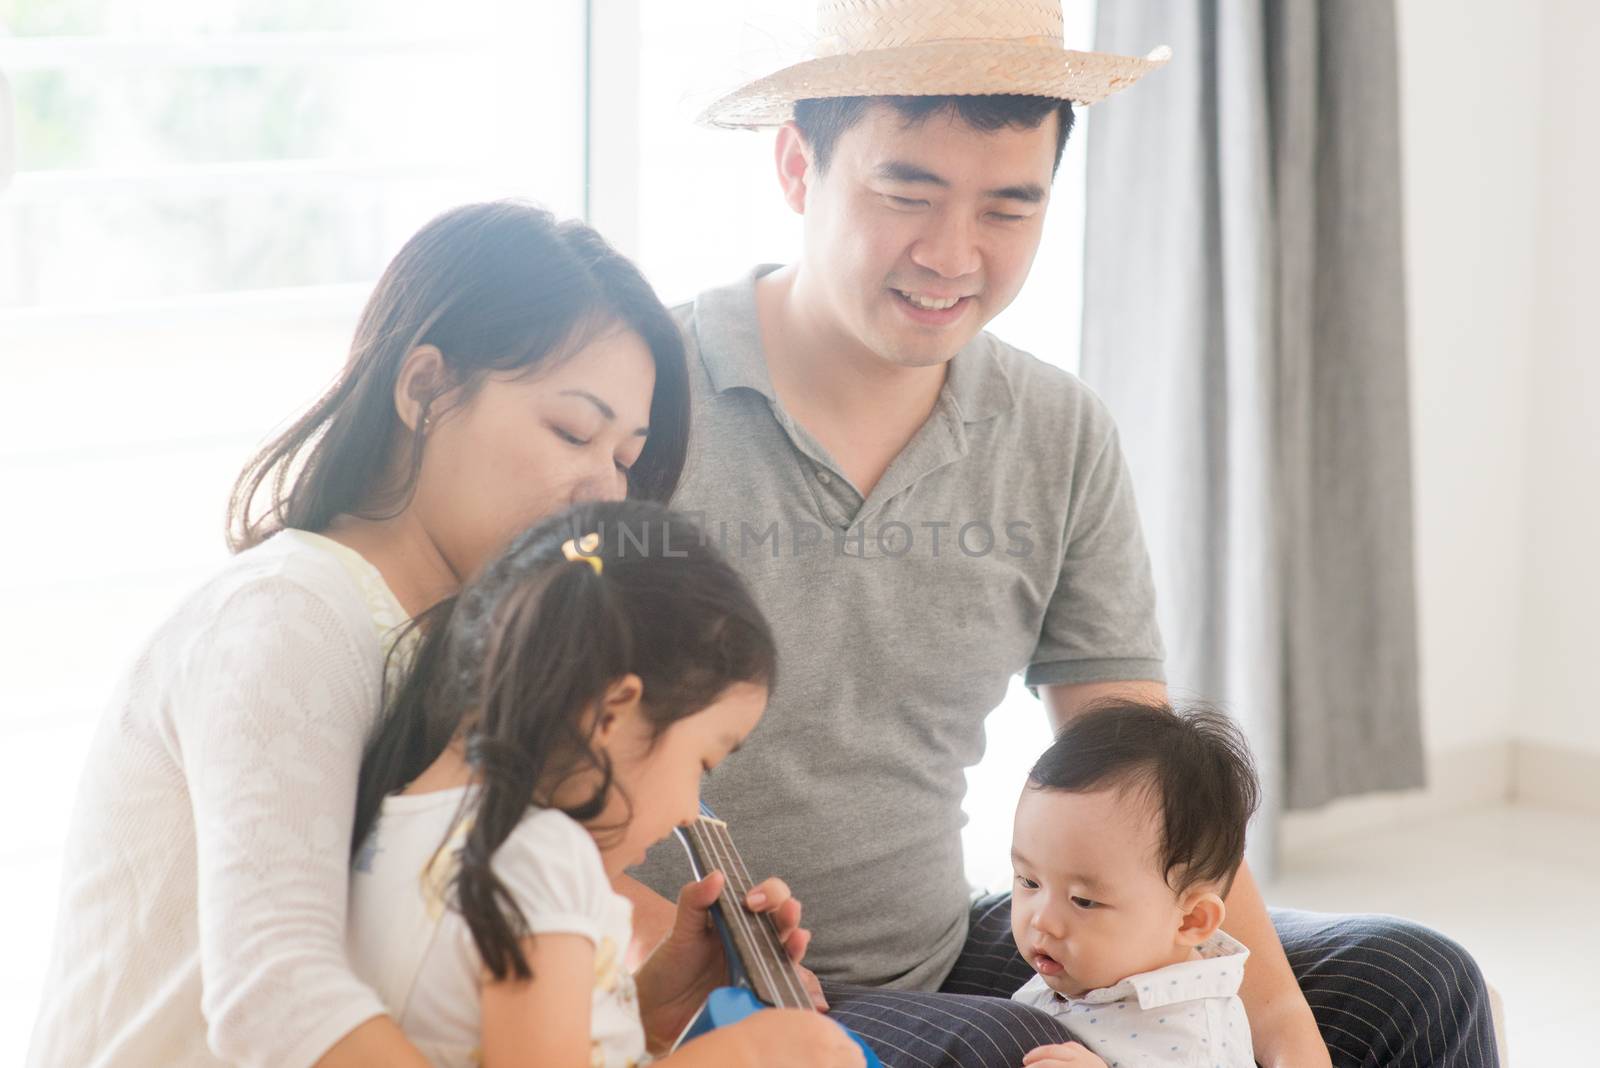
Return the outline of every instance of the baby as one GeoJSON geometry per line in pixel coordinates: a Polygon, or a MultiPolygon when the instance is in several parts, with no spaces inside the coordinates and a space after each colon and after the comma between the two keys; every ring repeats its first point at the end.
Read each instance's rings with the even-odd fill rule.
{"type": "Polygon", "coordinates": [[[1175,712],[1169,708],[1119,702],[1097,706],[1073,719],[1034,766],[1015,815],[1012,929],[1017,948],[1037,974],[1012,997],[1056,1016],[1078,1041],[1035,1048],[1023,1061],[1028,1066],[1254,1068],[1248,1023],[1238,994],[1248,950],[1220,929],[1226,896],[1243,858],[1247,826],[1260,792],[1246,741],[1226,717],[1210,710],[1175,712]]]}

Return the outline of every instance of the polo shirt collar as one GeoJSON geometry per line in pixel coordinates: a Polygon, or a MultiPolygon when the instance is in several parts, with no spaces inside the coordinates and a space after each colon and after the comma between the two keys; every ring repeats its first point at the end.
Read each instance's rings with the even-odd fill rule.
{"type": "Polygon", "coordinates": [[[995,339],[986,332],[981,332],[952,358],[944,392],[953,401],[962,420],[967,423],[980,422],[1008,412],[1013,407],[1014,395],[1009,377],[997,356],[995,339]]]}
{"type": "MultiPolygon", "coordinates": [[[[741,388],[754,390],[776,405],[777,400],[762,346],[754,283],[781,265],[761,264],[736,283],[701,293],[695,300],[694,318],[700,358],[717,394],[741,388]]],[[[952,358],[943,393],[954,403],[959,418],[966,423],[980,422],[1011,410],[1015,399],[1010,380],[998,357],[994,338],[982,331],[952,358]]]]}
{"type": "Polygon", "coordinates": [[[780,266],[775,264],[761,264],[740,281],[701,293],[695,300],[694,319],[700,358],[709,376],[712,387],[719,394],[740,388],[755,390],[775,404],[776,399],[761,340],[755,290],[756,280],[780,266]]]}

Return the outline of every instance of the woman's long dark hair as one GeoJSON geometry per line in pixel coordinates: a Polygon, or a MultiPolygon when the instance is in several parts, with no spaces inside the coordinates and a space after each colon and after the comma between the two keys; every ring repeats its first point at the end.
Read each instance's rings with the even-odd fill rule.
{"type": "Polygon", "coordinates": [[[385,712],[362,763],[352,850],[365,841],[385,796],[414,780],[460,732],[476,779],[462,817],[472,820],[459,853],[453,895],[486,965],[498,979],[531,975],[520,942],[528,933],[524,918],[490,866],[494,854],[533,806],[547,805],[560,786],[578,776],[599,776],[593,794],[563,811],[581,822],[600,816],[615,785],[606,755],[593,744],[594,716],[611,684],[632,673],[642,680],[642,707],[656,738],[674,722],[708,707],[735,682],[774,684],[777,657],[770,629],[742,581],[692,522],[654,503],[626,501],[582,504],[532,527],[457,598],[441,603],[426,622],[410,674],[385,712]],[[601,572],[565,556],[563,544],[597,533],[601,572]]]}
{"type": "Polygon", "coordinates": [[[400,510],[410,498],[421,458],[422,429],[408,430],[398,417],[393,394],[405,358],[419,345],[437,346],[449,374],[438,392],[459,386],[464,401],[488,372],[528,370],[575,353],[592,337],[618,325],[638,333],[652,353],[656,379],[650,414],[650,436],[629,477],[629,496],[665,502],[676,488],[687,450],[690,405],[683,343],[677,326],[638,269],[582,221],[559,221],[548,211],[514,200],[460,206],[435,218],[409,240],[386,268],[360,318],[346,365],[334,385],[313,407],[251,460],[236,480],[227,511],[229,548],[240,552],[285,527],[321,532],[340,513],[379,518],[400,510]],[[401,443],[409,446],[411,471],[400,485],[384,485],[391,476],[392,452],[401,443]]]}

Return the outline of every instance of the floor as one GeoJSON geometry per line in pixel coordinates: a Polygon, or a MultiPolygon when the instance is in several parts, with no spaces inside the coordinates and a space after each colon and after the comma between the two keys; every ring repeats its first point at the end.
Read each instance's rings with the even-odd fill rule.
{"type": "Polygon", "coordinates": [[[1272,904],[1320,910],[1385,912],[1416,919],[1445,932],[1473,952],[1486,977],[1503,997],[1510,1064],[1520,1068],[1600,1065],[1600,1053],[1592,1038],[1600,1011],[1600,986],[1593,977],[1600,964],[1600,818],[1592,814],[1503,805],[1437,817],[1305,851],[1286,848],[1281,874],[1266,890],[1272,904]]]}

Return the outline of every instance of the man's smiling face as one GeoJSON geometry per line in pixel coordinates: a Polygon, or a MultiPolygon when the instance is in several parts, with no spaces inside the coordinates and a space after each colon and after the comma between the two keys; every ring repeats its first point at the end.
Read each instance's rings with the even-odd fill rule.
{"type": "Polygon", "coordinates": [[[806,176],[804,263],[829,324],[887,362],[906,367],[932,366],[947,361],[1017,296],[1037,251],[1056,158],[1057,116],[1052,112],[1034,129],[1007,126],[992,132],[976,130],[951,112],[939,112],[911,124],[888,104],[874,104],[861,121],[840,135],[825,172],[811,166],[806,176]]]}

